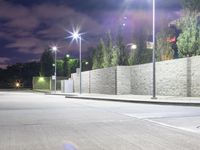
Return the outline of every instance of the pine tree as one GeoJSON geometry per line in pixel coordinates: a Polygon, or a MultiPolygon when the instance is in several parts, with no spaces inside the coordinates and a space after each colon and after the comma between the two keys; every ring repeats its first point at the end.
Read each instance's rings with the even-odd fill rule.
{"type": "Polygon", "coordinates": [[[185,16],[181,18],[180,22],[178,24],[180,28],[181,26],[182,32],[178,38],[177,40],[178,50],[179,48],[179,53],[184,56],[191,56],[199,54],[200,44],[200,25],[198,22],[198,18],[195,14],[191,15],[192,14],[186,14],[185,16]]]}
{"type": "Polygon", "coordinates": [[[103,50],[105,47],[105,45],[102,39],[101,40],[99,44],[96,49],[94,49],[93,64],[92,69],[96,69],[103,68],[103,50]]]}
{"type": "Polygon", "coordinates": [[[118,65],[128,65],[128,54],[125,44],[123,42],[123,38],[120,31],[119,30],[116,41],[116,46],[118,47],[119,51],[118,58],[119,56],[118,60],[119,58],[118,65]]]}
{"type": "Polygon", "coordinates": [[[119,61],[120,54],[120,50],[119,47],[115,46],[112,48],[112,55],[111,62],[111,66],[118,66],[119,64],[120,59],[119,61]]]}
{"type": "Polygon", "coordinates": [[[105,45],[103,41],[103,40],[100,42],[104,44],[103,47],[102,46],[103,56],[103,66],[104,68],[109,67],[111,67],[112,51],[113,47],[112,40],[110,32],[109,32],[106,34],[105,45]]]}

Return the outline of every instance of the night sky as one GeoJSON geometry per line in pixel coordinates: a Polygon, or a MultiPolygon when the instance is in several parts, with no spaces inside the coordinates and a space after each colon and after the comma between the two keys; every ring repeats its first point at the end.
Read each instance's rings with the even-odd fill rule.
{"type": "MultiPolygon", "coordinates": [[[[109,31],[113,34],[117,32],[119,28],[123,28],[123,35],[127,43],[131,40],[132,32],[145,23],[151,32],[152,25],[152,0],[76,0],[0,0],[0,67],[5,69],[7,65],[11,65],[19,62],[23,63],[40,59],[40,55],[47,47],[55,44],[59,46],[59,57],[63,57],[67,53],[76,56],[78,52],[77,44],[75,43],[70,45],[70,40],[65,38],[68,36],[66,30],[72,30],[73,27],[80,26],[82,32],[84,32],[83,39],[84,37],[83,46],[83,54],[87,55],[88,46],[94,46],[98,43],[99,39],[103,37],[105,33],[109,31]]],[[[157,32],[171,21],[181,16],[181,5],[179,0],[156,0],[157,2],[156,14],[157,22],[157,32]]]]}

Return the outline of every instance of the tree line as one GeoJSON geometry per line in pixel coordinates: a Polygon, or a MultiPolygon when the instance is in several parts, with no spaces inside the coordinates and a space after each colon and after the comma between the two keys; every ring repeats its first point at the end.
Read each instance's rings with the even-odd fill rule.
{"type": "MultiPolygon", "coordinates": [[[[74,58],[67,54],[62,58],[60,58],[56,60],[56,70],[57,76],[67,77],[69,78],[71,74],[71,73],[75,73],[77,68],[79,68],[79,59],[74,58]]],[[[40,60],[40,73],[39,71],[40,76],[46,76],[48,77],[54,75],[55,69],[55,62],[53,54],[51,48],[47,48],[42,54],[40,60]]],[[[82,71],[90,70],[91,68],[91,63],[89,59],[83,59],[82,62],[82,71]]]]}
{"type": "MultiPolygon", "coordinates": [[[[35,76],[41,76],[50,77],[54,74],[55,68],[54,64],[55,62],[53,54],[51,48],[46,48],[42,54],[41,53],[40,61],[37,61],[25,63],[19,63],[12,65],[6,67],[8,68],[4,69],[0,69],[0,88],[17,88],[16,83],[20,83],[20,87],[27,88],[32,88],[32,78],[35,76]]],[[[79,68],[79,60],[69,56],[70,55],[65,55],[62,59],[59,58],[56,62],[57,70],[56,68],[57,74],[57,76],[67,77],[69,78],[71,74],[76,72],[76,68],[79,68]]],[[[90,62],[85,59],[82,62],[82,69],[83,71],[90,70],[91,68],[91,62],[90,62]]]]}
{"type": "Polygon", "coordinates": [[[92,69],[96,69],[110,67],[121,65],[121,66],[126,65],[126,66],[131,65],[133,65],[147,63],[151,62],[152,54],[152,50],[148,48],[146,44],[148,40],[147,37],[148,36],[146,31],[142,30],[142,27],[141,29],[136,31],[138,32],[134,34],[134,38],[131,43],[125,44],[123,37],[120,31],[118,32],[117,37],[113,39],[110,32],[106,33],[105,37],[101,39],[97,47],[93,48],[93,58],[92,63],[93,61],[92,69]],[[134,48],[132,47],[135,46],[134,48]]]}
{"type": "Polygon", "coordinates": [[[32,86],[32,78],[33,76],[37,76],[39,75],[40,67],[40,63],[38,62],[29,62],[27,63],[19,63],[9,66],[5,69],[0,69],[0,88],[16,88],[16,83],[20,83],[20,86],[31,88],[32,86]]]}

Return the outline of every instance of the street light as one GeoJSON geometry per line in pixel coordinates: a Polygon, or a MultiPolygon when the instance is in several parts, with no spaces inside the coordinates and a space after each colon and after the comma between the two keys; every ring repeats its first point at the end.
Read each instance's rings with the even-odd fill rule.
{"type": "Polygon", "coordinates": [[[82,91],[82,74],[81,76],[82,69],[82,65],[81,60],[82,62],[81,58],[82,60],[81,51],[81,45],[82,47],[81,43],[81,39],[82,41],[81,36],[83,34],[79,33],[79,30],[73,30],[73,32],[70,32],[68,31],[70,34],[69,38],[72,38],[72,41],[77,40],[75,41],[79,42],[79,64],[80,74],[79,72],[80,78],[80,91],[79,91],[81,95],[82,91]]]}
{"type": "Polygon", "coordinates": [[[15,84],[16,88],[19,88],[20,86],[20,84],[18,80],[15,84]]]}
{"type": "Polygon", "coordinates": [[[56,77],[57,79],[56,74],[56,68],[57,64],[56,66],[57,53],[58,47],[56,46],[52,46],[51,50],[52,48],[52,50],[55,54],[55,62],[54,67],[55,65],[54,78],[55,76],[54,80],[55,78],[55,85],[54,83],[55,90],[54,88],[56,94],[56,77]]]}
{"type": "Polygon", "coordinates": [[[131,50],[133,50],[137,49],[137,45],[133,43],[130,43],[125,46],[130,47],[131,50]]]}
{"type": "Polygon", "coordinates": [[[155,0],[153,0],[153,52],[152,56],[153,64],[153,95],[152,99],[156,99],[156,66],[155,62],[156,64],[155,55],[155,0]]]}
{"type": "Polygon", "coordinates": [[[71,56],[68,54],[66,54],[66,57],[69,58],[71,56]]]}

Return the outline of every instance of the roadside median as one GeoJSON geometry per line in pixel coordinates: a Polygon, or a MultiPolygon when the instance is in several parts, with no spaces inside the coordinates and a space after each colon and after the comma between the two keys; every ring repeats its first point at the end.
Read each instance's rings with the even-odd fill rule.
{"type": "Polygon", "coordinates": [[[158,96],[157,99],[151,99],[151,96],[149,95],[114,95],[96,94],[78,94],[74,93],[72,94],[63,94],[66,98],[75,99],[93,100],[111,101],[120,102],[138,103],[151,104],[165,105],[169,105],[194,106],[200,106],[200,98],[198,97],[184,97],[166,96],[158,96]]]}

